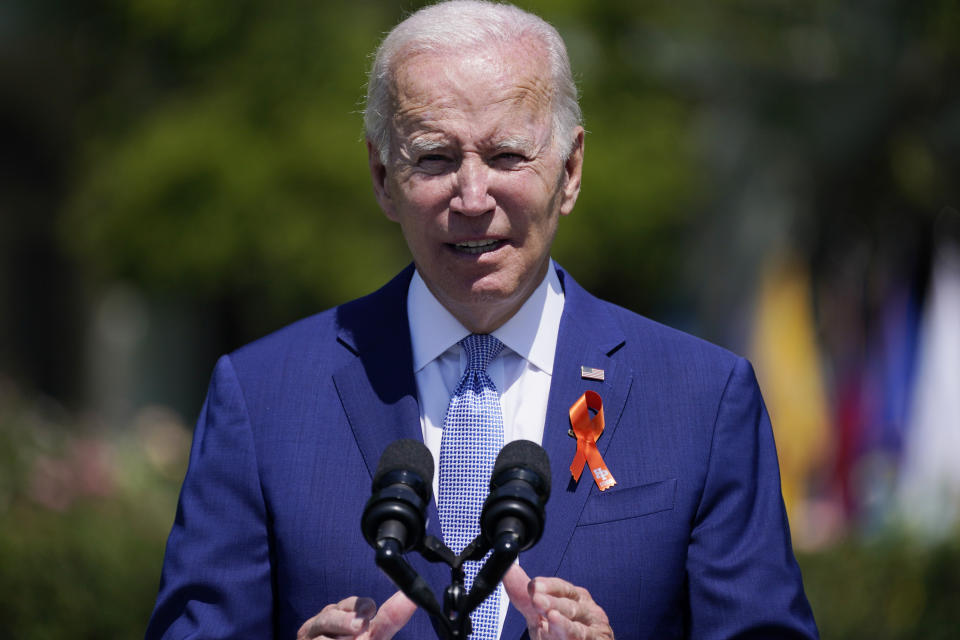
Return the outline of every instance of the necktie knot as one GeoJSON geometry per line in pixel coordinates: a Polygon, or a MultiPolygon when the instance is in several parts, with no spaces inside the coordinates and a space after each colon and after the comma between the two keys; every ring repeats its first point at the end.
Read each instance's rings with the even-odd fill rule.
{"type": "Polygon", "coordinates": [[[471,334],[460,341],[467,355],[468,362],[467,367],[467,371],[472,371],[481,372],[486,371],[488,365],[500,352],[504,346],[498,339],[491,334],[471,334]]]}

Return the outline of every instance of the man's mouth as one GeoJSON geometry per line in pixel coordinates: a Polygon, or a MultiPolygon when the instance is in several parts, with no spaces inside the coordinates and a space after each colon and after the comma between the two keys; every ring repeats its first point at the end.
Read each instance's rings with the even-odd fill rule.
{"type": "Polygon", "coordinates": [[[452,245],[456,251],[468,254],[480,254],[492,251],[500,247],[506,241],[491,239],[486,240],[468,241],[457,243],[452,245]]]}

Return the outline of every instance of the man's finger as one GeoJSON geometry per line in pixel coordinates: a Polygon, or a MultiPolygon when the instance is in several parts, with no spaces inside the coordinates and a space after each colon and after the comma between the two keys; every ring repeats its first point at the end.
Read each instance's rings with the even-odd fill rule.
{"type": "Polygon", "coordinates": [[[574,585],[560,578],[552,577],[539,577],[534,580],[534,588],[536,592],[546,594],[558,598],[565,598],[573,600],[581,600],[583,595],[579,589],[574,585]]]}
{"type": "Polygon", "coordinates": [[[533,602],[532,597],[534,583],[520,566],[515,562],[507,572],[502,581],[506,592],[510,601],[524,617],[527,624],[529,634],[531,638],[541,639],[547,637],[549,629],[546,618],[541,616],[533,602]]]}
{"type": "Polygon", "coordinates": [[[362,598],[351,596],[335,604],[327,605],[315,616],[304,623],[301,627],[297,636],[298,640],[307,640],[323,636],[346,635],[356,633],[364,627],[366,622],[374,616],[376,609],[374,601],[369,598],[362,598]]]}
{"type": "Polygon", "coordinates": [[[582,615],[580,599],[580,594],[574,586],[562,580],[554,578],[544,578],[538,577],[531,581],[529,589],[532,603],[538,614],[546,617],[550,611],[555,611],[571,620],[579,620],[582,615]]]}
{"type": "Polygon", "coordinates": [[[369,640],[389,640],[407,623],[417,609],[416,605],[402,592],[398,591],[383,603],[371,622],[369,640]]]}
{"type": "Polygon", "coordinates": [[[527,574],[518,564],[514,563],[504,576],[502,582],[509,600],[525,618],[529,626],[536,621],[538,614],[533,604],[529,588],[531,581],[527,574]]]}
{"type": "MultiPolygon", "coordinates": [[[[569,619],[558,611],[554,610],[549,613],[545,627],[550,632],[542,637],[547,638],[561,638],[565,640],[576,640],[592,638],[590,628],[582,624],[569,619]]],[[[602,636],[595,636],[599,639],[602,636]]]]}
{"type": "Polygon", "coordinates": [[[342,610],[354,612],[358,617],[365,619],[369,619],[373,617],[377,611],[375,602],[370,598],[352,596],[337,603],[337,607],[342,610]]]}

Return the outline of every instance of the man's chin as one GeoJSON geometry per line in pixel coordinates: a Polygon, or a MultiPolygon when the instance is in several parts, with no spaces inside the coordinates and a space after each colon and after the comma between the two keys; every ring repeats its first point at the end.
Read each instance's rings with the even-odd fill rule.
{"type": "Polygon", "coordinates": [[[511,278],[506,278],[501,272],[497,271],[481,277],[472,279],[466,283],[463,289],[464,293],[463,302],[483,302],[489,304],[496,304],[507,303],[519,295],[517,283],[511,278]]]}
{"type": "Polygon", "coordinates": [[[516,288],[493,287],[488,285],[472,287],[468,295],[463,298],[460,305],[460,316],[467,316],[459,318],[463,324],[475,332],[484,333],[492,332],[511,318],[522,306],[527,296],[522,296],[516,288]]]}

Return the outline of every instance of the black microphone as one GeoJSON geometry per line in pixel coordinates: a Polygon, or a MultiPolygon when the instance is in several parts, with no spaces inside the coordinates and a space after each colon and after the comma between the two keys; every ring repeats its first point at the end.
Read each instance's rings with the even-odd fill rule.
{"type": "Polygon", "coordinates": [[[381,457],[372,481],[372,494],[365,506],[361,523],[363,534],[368,543],[375,548],[386,538],[392,538],[398,542],[403,553],[416,546],[422,539],[425,527],[425,510],[430,499],[434,467],[433,457],[423,443],[409,439],[394,441],[387,446],[381,457]]]}
{"type": "Polygon", "coordinates": [[[535,443],[527,440],[518,440],[509,443],[500,451],[491,474],[490,492],[482,510],[480,522],[482,536],[493,551],[476,576],[464,604],[465,612],[472,611],[492,593],[520,552],[533,546],[541,538],[545,520],[545,505],[549,497],[551,486],[550,463],[545,450],[535,443]]]}
{"type": "Polygon", "coordinates": [[[426,446],[419,441],[404,439],[390,443],[382,455],[372,481],[372,494],[365,506],[361,522],[362,533],[367,541],[376,551],[375,562],[410,599],[434,617],[442,618],[443,614],[436,598],[426,583],[403,557],[403,553],[419,546],[424,536],[427,505],[430,499],[434,467],[433,458],[426,446]]]}
{"type": "Polygon", "coordinates": [[[521,551],[527,550],[539,540],[542,534],[545,518],[544,508],[551,489],[550,462],[545,450],[534,442],[526,440],[519,440],[508,443],[499,453],[491,475],[490,492],[481,514],[481,533],[492,546],[504,532],[515,533],[521,551]]]}

